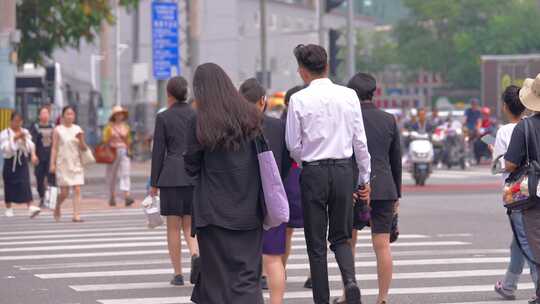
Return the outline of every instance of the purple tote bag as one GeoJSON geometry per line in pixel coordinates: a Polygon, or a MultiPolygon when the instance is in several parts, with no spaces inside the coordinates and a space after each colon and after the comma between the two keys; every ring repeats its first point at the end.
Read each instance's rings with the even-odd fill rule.
{"type": "Polygon", "coordinates": [[[268,144],[263,136],[259,136],[255,141],[256,148],[262,187],[263,187],[265,215],[263,223],[263,228],[266,230],[280,225],[289,221],[289,205],[279,170],[277,166],[273,152],[268,148],[268,144]]]}

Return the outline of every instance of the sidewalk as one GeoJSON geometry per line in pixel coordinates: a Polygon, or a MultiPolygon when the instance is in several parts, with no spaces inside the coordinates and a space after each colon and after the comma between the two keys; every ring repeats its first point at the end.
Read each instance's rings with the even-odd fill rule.
{"type": "MultiPolygon", "coordinates": [[[[82,210],[125,209],[124,202],[119,195],[117,199],[117,207],[110,207],[106,196],[107,190],[105,189],[106,165],[98,164],[89,165],[85,170],[85,187],[82,188],[82,210]],[[98,186],[103,185],[103,188],[98,186]]],[[[132,161],[131,168],[132,196],[136,202],[129,208],[139,208],[141,202],[146,195],[146,184],[150,174],[151,161],[132,161]]],[[[34,194],[35,203],[37,200],[37,195],[35,185],[35,177],[33,171],[31,173],[32,190],[34,194]]],[[[0,178],[0,209],[3,209],[3,180],[0,178]]],[[[72,200],[71,195],[62,206],[67,211],[71,211],[72,200]]],[[[14,208],[23,210],[26,206],[14,204],[14,208]]],[[[50,215],[48,210],[43,210],[43,213],[50,215]]],[[[0,215],[3,216],[3,210],[0,215]]]]}

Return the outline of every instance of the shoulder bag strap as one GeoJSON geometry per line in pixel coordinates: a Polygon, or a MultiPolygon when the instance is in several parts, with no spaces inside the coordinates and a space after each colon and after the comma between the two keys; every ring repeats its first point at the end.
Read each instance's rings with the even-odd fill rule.
{"type": "Polygon", "coordinates": [[[529,127],[530,122],[530,118],[525,118],[524,121],[524,131],[525,139],[526,157],[526,164],[529,165],[530,163],[529,144],[529,140],[530,136],[529,134],[530,132],[529,127]]]}

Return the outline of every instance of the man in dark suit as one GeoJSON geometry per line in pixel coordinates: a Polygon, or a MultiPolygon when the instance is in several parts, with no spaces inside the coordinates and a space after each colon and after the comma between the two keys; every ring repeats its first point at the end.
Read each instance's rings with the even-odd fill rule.
{"type": "MultiPolygon", "coordinates": [[[[290,169],[291,163],[285,141],[285,123],[283,120],[270,117],[264,114],[267,106],[266,91],[256,79],[252,78],[245,81],[240,88],[240,92],[247,100],[255,105],[263,115],[262,128],[263,134],[268,142],[269,146],[273,153],[283,180],[290,169]]],[[[268,284],[265,276],[263,276],[262,288],[269,287],[271,301],[282,302],[285,289],[285,268],[282,259],[286,249],[286,222],[279,226],[263,232],[263,259],[264,271],[268,277],[268,284]]]]}
{"type": "MultiPolygon", "coordinates": [[[[376,81],[373,76],[363,73],[357,73],[349,82],[347,86],[356,92],[361,103],[362,113],[367,140],[368,150],[371,156],[371,224],[372,240],[377,259],[379,289],[378,304],[386,303],[392,276],[392,260],[390,248],[390,233],[397,201],[401,196],[402,160],[399,130],[395,119],[392,115],[377,108],[372,102],[373,95],[376,89],[376,81]]],[[[357,231],[354,229],[351,243],[354,255],[357,239],[357,231]]],[[[359,217],[355,213],[355,220],[359,217]]],[[[334,302],[340,303],[339,300],[334,302]]]]}

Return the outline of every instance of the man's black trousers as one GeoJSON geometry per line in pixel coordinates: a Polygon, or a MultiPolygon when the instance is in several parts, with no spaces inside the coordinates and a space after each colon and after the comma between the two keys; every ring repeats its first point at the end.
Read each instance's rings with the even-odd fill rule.
{"type": "Polygon", "coordinates": [[[351,160],[332,160],[318,162],[304,163],[300,179],[304,221],[304,228],[311,273],[314,303],[319,304],[328,304],[330,295],[329,290],[327,259],[327,244],[326,235],[328,229],[328,240],[331,249],[334,253],[344,282],[355,280],[354,260],[352,254],[351,248],[348,242],[352,235],[353,209],[352,194],[355,189],[355,185],[351,160]]]}

